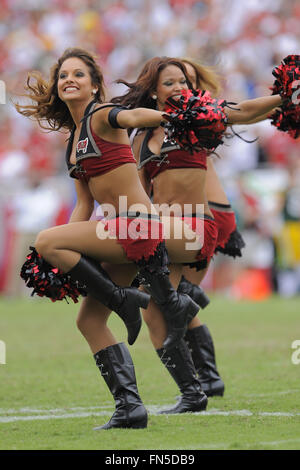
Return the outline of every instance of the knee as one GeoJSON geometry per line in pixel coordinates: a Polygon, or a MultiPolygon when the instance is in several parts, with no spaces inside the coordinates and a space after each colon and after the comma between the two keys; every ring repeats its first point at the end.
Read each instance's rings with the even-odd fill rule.
{"type": "Polygon", "coordinates": [[[76,324],[78,329],[85,338],[92,331],[98,329],[102,329],[106,328],[107,321],[110,314],[110,310],[105,307],[93,298],[88,296],[82,301],[81,308],[76,319],[76,324]]]}
{"type": "Polygon", "coordinates": [[[81,334],[85,337],[87,337],[88,336],[91,329],[91,322],[90,315],[89,315],[84,312],[79,312],[79,313],[76,319],[76,325],[81,334]]]}
{"type": "Polygon", "coordinates": [[[84,337],[87,327],[87,322],[85,316],[79,313],[79,314],[76,319],[76,325],[78,329],[84,337]]]}
{"type": "Polygon", "coordinates": [[[48,254],[52,251],[53,247],[52,248],[51,240],[49,235],[48,230],[43,230],[38,234],[34,245],[38,253],[42,256],[46,258],[48,254]]]}

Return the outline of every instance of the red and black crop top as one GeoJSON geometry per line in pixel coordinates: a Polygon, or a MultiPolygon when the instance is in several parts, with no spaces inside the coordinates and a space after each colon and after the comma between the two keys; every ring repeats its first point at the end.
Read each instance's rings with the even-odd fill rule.
{"type": "Polygon", "coordinates": [[[159,155],[154,154],[148,147],[148,143],[151,137],[152,137],[153,129],[149,129],[146,134],[140,148],[140,158],[138,168],[140,169],[145,167],[148,174],[151,179],[164,170],[180,168],[198,168],[206,170],[207,168],[207,151],[204,149],[196,153],[191,154],[180,147],[176,142],[168,140],[165,138],[159,155]]]}
{"type": "Polygon", "coordinates": [[[98,102],[92,101],[87,107],[83,116],[89,115],[83,120],[80,135],[76,147],[76,163],[75,165],[70,162],[70,156],[72,151],[74,136],[75,126],[71,132],[66,152],[66,161],[69,173],[71,177],[88,181],[90,177],[100,175],[110,171],[126,163],[132,163],[137,164],[129,144],[120,144],[107,141],[96,135],[93,131],[91,125],[91,112],[98,102]]]}

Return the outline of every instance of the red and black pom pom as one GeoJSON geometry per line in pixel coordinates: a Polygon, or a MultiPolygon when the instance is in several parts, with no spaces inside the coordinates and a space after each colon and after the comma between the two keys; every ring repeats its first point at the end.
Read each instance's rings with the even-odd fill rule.
{"type": "Polygon", "coordinates": [[[223,109],[227,104],[225,100],[219,100],[212,98],[208,91],[194,90],[182,90],[180,99],[178,101],[170,98],[166,101],[166,105],[164,111],[170,114],[163,116],[169,121],[164,125],[165,131],[169,139],[173,139],[184,149],[192,153],[198,148],[206,149],[211,152],[215,150],[218,145],[223,144],[223,135],[227,125],[227,117],[223,109]]]}
{"type": "Polygon", "coordinates": [[[26,258],[27,258],[21,269],[20,276],[25,282],[27,287],[33,288],[32,296],[35,294],[41,297],[45,296],[49,298],[54,302],[58,300],[67,300],[69,296],[76,304],[78,300],[79,295],[87,295],[86,291],[84,287],[73,281],[68,276],[52,266],[39,255],[34,247],[30,247],[31,251],[26,258]]]}
{"type": "Polygon", "coordinates": [[[274,69],[272,73],[275,77],[275,81],[271,89],[273,94],[280,94],[283,100],[283,104],[271,116],[271,124],[278,128],[280,130],[288,133],[291,137],[297,139],[300,135],[300,105],[299,101],[300,89],[300,55],[288,55],[279,66],[274,69]]]}

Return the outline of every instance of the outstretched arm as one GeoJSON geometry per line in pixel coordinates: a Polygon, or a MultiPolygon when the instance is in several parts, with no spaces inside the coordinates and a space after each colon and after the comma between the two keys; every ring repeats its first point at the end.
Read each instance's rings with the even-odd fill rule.
{"type": "Polygon", "coordinates": [[[133,128],[154,127],[158,127],[164,119],[163,116],[164,113],[156,110],[145,108],[137,108],[130,110],[123,110],[118,114],[117,119],[118,124],[122,127],[127,128],[133,128]]]}
{"type": "Polygon", "coordinates": [[[259,122],[256,120],[262,120],[267,117],[270,112],[275,108],[282,104],[282,100],[280,95],[272,95],[270,96],[262,97],[243,101],[238,104],[237,107],[240,110],[227,109],[226,113],[228,117],[228,124],[249,124],[255,122],[259,122]]]}
{"type": "Polygon", "coordinates": [[[118,109],[113,107],[111,108],[106,105],[101,111],[101,105],[99,109],[93,116],[95,130],[101,133],[102,132],[106,133],[107,131],[118,128],[128,129],[131,128],[158,127],[164,121],[163,112],[152,109],[145,108],[125,109],[118,109]],[[113,121],[111,118],[110,113],[114,112],[113,121]]]}
{"type": "Polygon", "coordinates": [[[251,124],[263,121],[270,118],[272,115],[276,110],[277,109],[281,109],[276,107],[275,108],[271,110],[271,111],[258,116],[254,119],[247,122],[247,124],[251,124]]]}

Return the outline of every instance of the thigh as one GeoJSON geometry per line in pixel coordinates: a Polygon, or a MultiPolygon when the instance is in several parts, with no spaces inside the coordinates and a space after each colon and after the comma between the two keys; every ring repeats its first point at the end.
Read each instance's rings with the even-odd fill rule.
{"type": "Polygon", "coordinates": [[[194,262],[197,254],[203,245],[203,238],[197,235],[181,218],[175,217],[169,217],[163,216],[162,220],[164,228],[165,241],[170,261],[174,263],[194,262]]]}
{"type": "Polygon", "coordinates": [[[136,264],[117,264],[105,263],[101,263],[103,268],[104,268],[114,282],[120,286],[130,286],[138,270],[136,264]]]}
{"type": "Polygon", "coordinates": [[[183,269],[183,274],[187,280],[197,285],[198,285],[201,283],[205,276],[208,269],[208,267],[197,272],[195,268],[191,268],[187,266],[184,266],[183,269]]]}
{"type": "Polygon", "coordinates": [[[108,232],[104,230],[104,226],[101,222],[95,221],[89,221],[85,222],[77,222],[50,228],[43,232],[48,244],[55,249],[63,249],[75,251],[98,260],[114,263],[130,263],[122,247],[118,242],[116,238],[111,236],[108,232]]]}
{"type": "Polygon", "coordinates": [[[111,314],[111,310],[105,306],[93,297],[88,295],[87,297],[84,297],[81,303],[77,319],[77,323],[84,321],[93,317],[98,321],[100,325],[105,325],[110,314],[111,314]]]}

